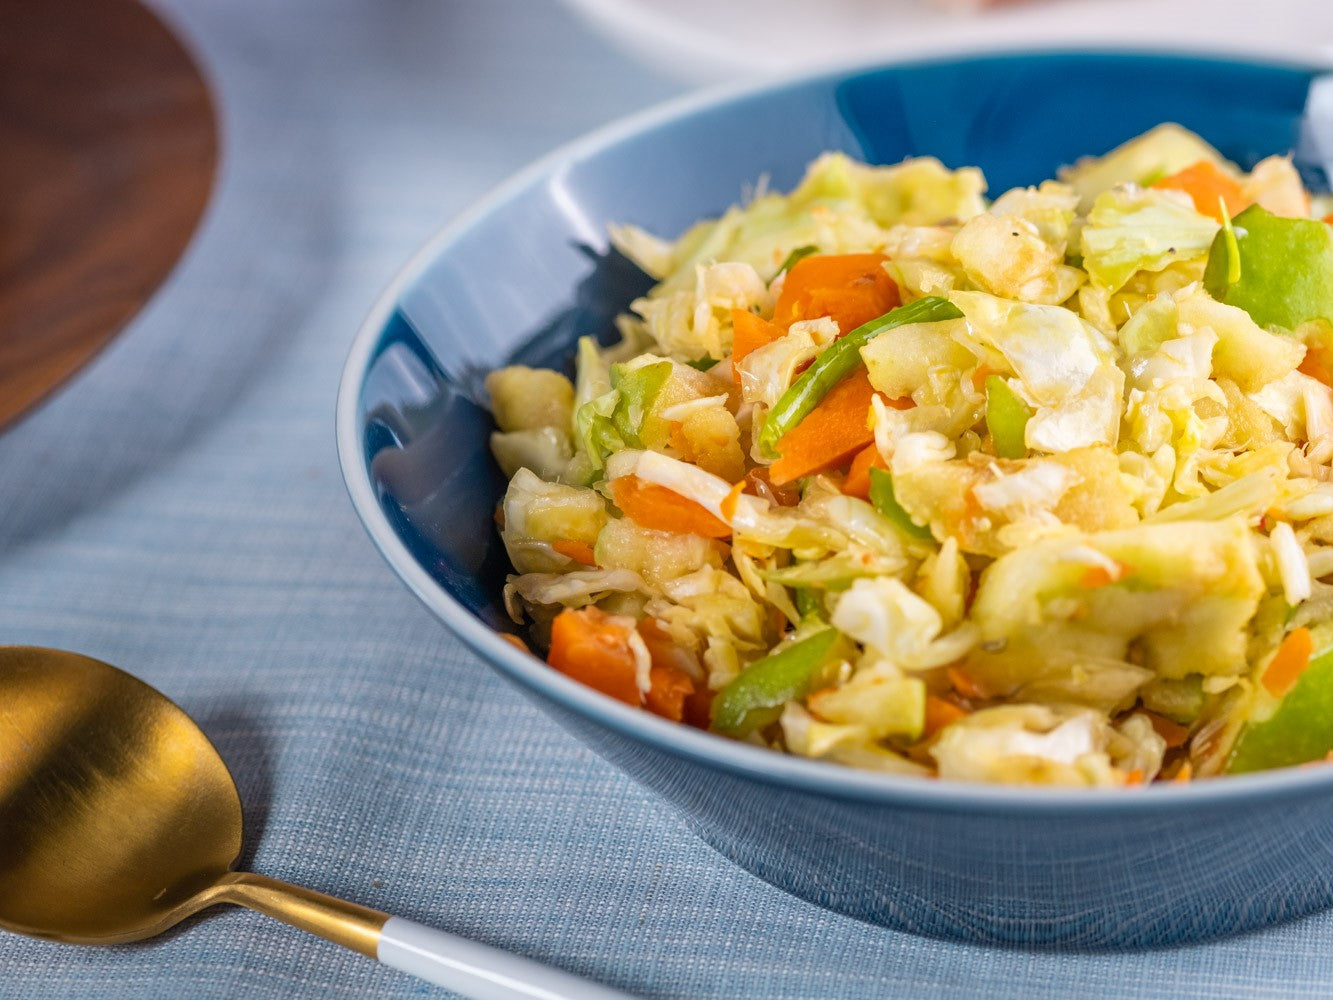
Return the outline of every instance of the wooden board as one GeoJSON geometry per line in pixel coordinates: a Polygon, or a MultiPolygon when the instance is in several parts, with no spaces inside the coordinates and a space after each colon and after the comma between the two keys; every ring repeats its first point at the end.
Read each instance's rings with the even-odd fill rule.
{"type": "Polygon", "coordinates": [[[77,3],[0,0],[0,428],[26,411],[87,362],[137,312],[165,278],[187,244],[208,199],[218,158],[216,121],[208,89],[188,53],[158,18],[133,0],[83,0],[77,3]]]}

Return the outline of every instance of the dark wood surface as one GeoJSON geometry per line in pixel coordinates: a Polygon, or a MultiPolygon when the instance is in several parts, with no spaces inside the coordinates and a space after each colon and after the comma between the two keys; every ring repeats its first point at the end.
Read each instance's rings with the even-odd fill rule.
{"type": "Polygon", "coordinates": [[[210,93],[188,53],[156,16],[132,0],[0,0],[0,428],[24,413],[88,361],[138,311],[171,270],[196,228],[212,186],[219,144],[210,93]]]}

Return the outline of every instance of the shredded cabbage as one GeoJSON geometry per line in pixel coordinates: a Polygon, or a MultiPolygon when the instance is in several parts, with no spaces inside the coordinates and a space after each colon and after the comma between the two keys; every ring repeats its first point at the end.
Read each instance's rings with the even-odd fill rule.
{"type": "Polygon", "coordinates": [[[834,152],[819,156],[788,195],[767,190],[670,240],[629,225],[611,227],[611,242],[659,283],[618,319],[619,345],[580,339],[573,378],[514,365],[486,378],[497,425],[491,448],[509,483],[496,518],[513,567],[504,599],[541,647],[563,614],[616,623],[619,664],[649,710],[704,727],[713,696],[749,722],[744,738],[781,751],[890,774],[1071,787],[1116,787],[1223,772],[1237,734],[1276,711],[1264,672],[1292,631],[1308,627],[1325,646],[1333,634],[1333,330],[1321,319],[1290,330],[1266,325],[1255,295],[1219,302],[1209,255],[1220,228],[1206,190],[1196,196],[1187,178],[1206,175],[1273,214],[1310,220],[1331,207],[1309,197],[1288,157],[1272,156],[1246,173],[1180,126],[1167,125],[988,203],[982,172],[921,158],[875,167],[834,152]],[[881,267],[904,305],[930,295],[949,300],[962,318],[889,326],[867,340],[841,338],[886,309],[881,267]],[[770,412],[794,392],[807,413],[761,453],[756,442],[770,412]],[[873,282],[829,277],[867,270],[873,282]]]}

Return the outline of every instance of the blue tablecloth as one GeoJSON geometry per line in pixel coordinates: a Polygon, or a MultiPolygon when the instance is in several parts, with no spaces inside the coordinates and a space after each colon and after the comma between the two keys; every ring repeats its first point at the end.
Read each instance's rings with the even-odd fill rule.
{"type": "MultiPolygon", "coordinates": [[[[349,341],[371,302],[415,247],[502,177],[568,138],[683,89],[613,51],[559,6],[532,0],[185,0],[157,5],[197,52],[218,98],[225,152],[214,198],[194,244],[159,294],[97,361],[36,412],[0,436],[0,634],[4,641],[71,648],[130,668],[191,711],[228,759],[247,805],[248,867],[464,934],[650,997],[1309,997],[1333,994],[1333,913],[1239,939],[1156,953],[1060,955],[953,945],[871,928],[790,898],[731,865],[698,840],[673,812],[578,744],[466,651],[398,584],[362,532],[341,487],[331,430],[335,387],[349,341]]],[[[61,946],[0,933],[0,997],[338,997],[440,995],[438,990],[244,910],[215,910],[152,942],[103,950],[61,946]]]]}

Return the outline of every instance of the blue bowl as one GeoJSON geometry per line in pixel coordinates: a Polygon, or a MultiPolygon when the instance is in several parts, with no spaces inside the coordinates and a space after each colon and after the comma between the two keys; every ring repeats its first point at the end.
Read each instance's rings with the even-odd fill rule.
{"type": "Polygon", "coordinates": [[[509,182],[425,246],[376,306],[355,340],[339,392],[337,433],[344,478],[367,531],[397,574],[477,655],[531,695],[570,732],[678,808],[708,843],[767,882],[838,912],[898,929],[979,942],[1090,948],[1164,945],[1232,933],[1305,914],[1333,903],[1333,769],[1315,767],[1171,787],[1111,791],[1028,790],[893,778],[765,751],[661,720],[577,685],[498,635],[513,628],[499,601],[508,563],[491,519],[505,481],[489,456],[483,376],[504,363],[565,367],[577,335],[610,335],[612,319],[650,282],[607,244],[607,223],[631,222],[668,237],[735,202],[762,174],[779,190],[795,185],[808,161],[829,148],[882,164],[919,154],[983,168],[993,191],[1038,182],[1082,155],[1102,152],[1164,120],[1197,131],[1243,167],[1295,145],[1301,113],[1316,68],[1190,56],[1099,51],[953,57],[837,72],[675,103],[629,120],[556,152],[509,182]]]}

